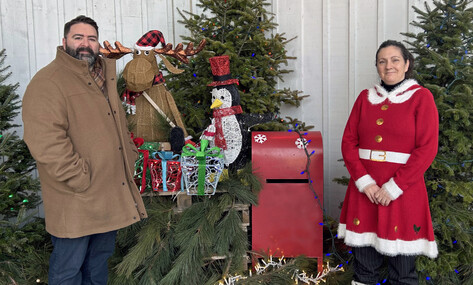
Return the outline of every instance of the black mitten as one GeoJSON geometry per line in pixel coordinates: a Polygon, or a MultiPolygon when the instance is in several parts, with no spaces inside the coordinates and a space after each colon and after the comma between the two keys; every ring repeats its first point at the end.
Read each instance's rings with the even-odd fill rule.
{"type": "Polygon", "coordinates": [[[184,148],[185,142],[184,133],[182,129],[181,128],[176,126],[177,127],[173,127],[170,132],[170,139],[171,149],[174,153],[178,153],[179,155],[182,151],[183,146],[184,148]]]}

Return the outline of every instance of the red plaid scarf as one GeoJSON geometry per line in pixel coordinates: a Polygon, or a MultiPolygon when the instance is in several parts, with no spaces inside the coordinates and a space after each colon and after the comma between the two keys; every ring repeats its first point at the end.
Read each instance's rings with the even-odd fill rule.
{"type": "MultiPolygon", "coordinates": [[[[142,92],[135,92],[128,90],[130,89],[125,89],[124,93],[122,95],[123,100],[128,104],[134,105],[135,103],[135,99],[141,95],[142,95],[142,92]]],[[[165,82],[164,78],[161,72],[158,73],[160,74],[155,75],[155,77],[152,85],[157,85],[165,82]]]]}
{"type": "Polygon", "coordinates": [[[94,80],[103,93],[104,93],[105,89],[105,81],[104,74],[102,66],[102,63],[100,59],[97,59],[91,71],[90,72],[91,75],[94,80]]]}

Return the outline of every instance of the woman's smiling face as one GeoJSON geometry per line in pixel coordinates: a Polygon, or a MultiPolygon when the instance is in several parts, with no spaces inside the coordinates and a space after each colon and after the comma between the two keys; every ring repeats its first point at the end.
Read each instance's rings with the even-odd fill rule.
{"type": "Polygon", "coordinates": [[[394,85],[400,82],[405,78],[405,74],[409,67],[409,60],[404,60],[401,51],[398,47],[394,46],[387,46],[379,51],[376,63],[378,73],[381,79],[385,84],[390,85],[394,85]]]}

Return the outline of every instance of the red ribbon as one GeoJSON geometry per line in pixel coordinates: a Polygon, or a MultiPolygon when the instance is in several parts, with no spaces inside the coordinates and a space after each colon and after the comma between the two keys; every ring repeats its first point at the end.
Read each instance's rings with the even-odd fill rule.
{"type": "Polygon", "coordinates": [[[215,120],[215,124],[216,130],[215,137],[214,141],[216,146],[220,147],[221,149],[226,150],[227,148],[226,141],[223,134],[222,123],[222,117],[238,114],[243,113],[242,109],[240,105],[236,105],[238,106],[233,106],[228,108],[216,109],[214,109],[213,113],[213,117],[215,120]]]}
{"type": "Polygon", "coordinates": [[[147,150],[138,149],[138,151],[142,153],[143,155],[143,168],[141,180],[142,180],[141,182],[140,193],[144,193],[144,192],[146,188],[146,175],[148,164],[149,155],[149,151],[147,150]]]}

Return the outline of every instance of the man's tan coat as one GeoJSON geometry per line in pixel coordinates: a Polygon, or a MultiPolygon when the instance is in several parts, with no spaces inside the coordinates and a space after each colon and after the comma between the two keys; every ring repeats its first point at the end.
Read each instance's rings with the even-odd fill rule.
{"type": "Polygon", "coordinates": [[[143,201],[133,180],[134,163],[138,156],[138,152],[130,137],[123,108],[116,90],[116,75],[115,60],[103,59],[104,73],[106,81],[105,96],[89,74],[87,61],[78,60],[65,53],[62,47],[58,47],[56,59],[36,74],[27,88],[23,100],[24,139],[37,163],[42,189],[47,231],[56,237],[72,238],[119,229],[134,223],[147,216],[143,201]]]}

